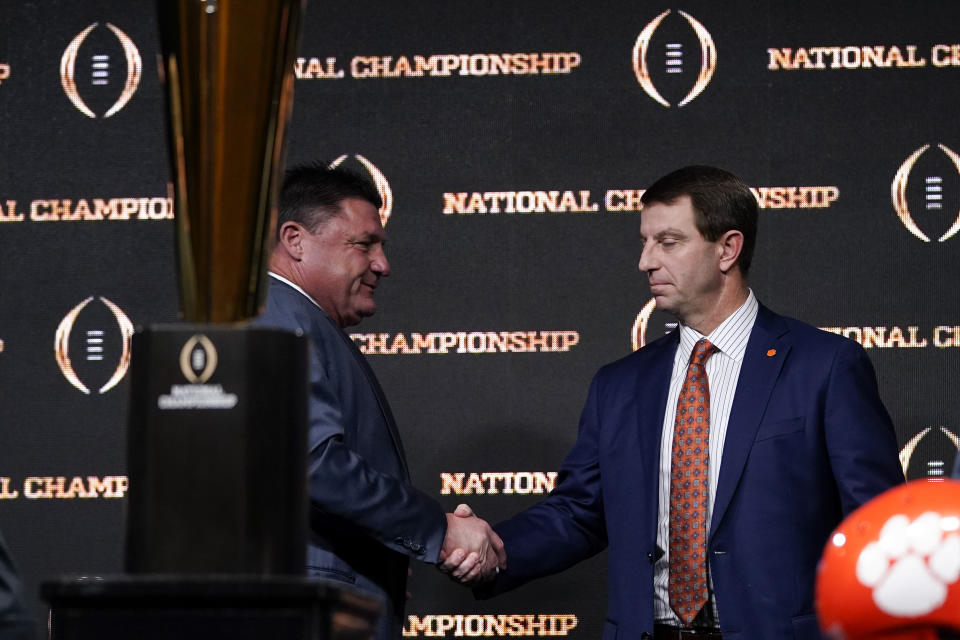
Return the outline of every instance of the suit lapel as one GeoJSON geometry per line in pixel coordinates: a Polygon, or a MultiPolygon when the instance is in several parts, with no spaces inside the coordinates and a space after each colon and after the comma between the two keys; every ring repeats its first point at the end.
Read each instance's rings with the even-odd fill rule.
{"type": "Polygon", "coordinates": [[[650,529],[647,533],[656,541],[658,512],[659,463],[660,459],[663,424],[674,360],[679,343],[679,330],[675,330],[669,335],[645,347],[651,351],[647,360],[639,361],[636,395],[637,394],[638,419],[637,426],[639,434],[641,469],[644,469],[643,485],[653,487],[653,491],[643,493],[654,498],[646,501],[646,512],[641,521],[649,523],[650,529]]]}
{"type": "MultiPolygon", "coordinates": [[[[384,393],[371,367],[349,336],[329,317],[323,309],[305,294],[286,283],[276,278],[270,278],[272,287],[277,287],[276,291],[283,290],[294,296],[295,300],[305,308],[309,317],[317,317],[317,311],[322,319],[320,323],[329,323],[329,329],[343,340],[347,350],[352,356],[363,373],[377,401],[381,414],[401,463],[404,475],[410,477],[404,450],[397,426],[384,393]]],[[[315,330],[323,331],[319,324],[315,330]]]]}
{"type": "Polygon", "coordinates": [[[651,344],[647,348],[653,351],[647,360],[641,361],[637,384],[637,391],[639,413],[638,418],[643,460],[655,463],[659,460],[663,423],[675,355],[679,342],[679,331],[675,331],[662,340],[651,344]]]}
{"type": "Polygon", "coordinates": [[[333,324],[339,334],[346,343],[348,349],[363,372],[375,396],[388,431],[400,459],[405,476],[409,477],[406,458],[399,432],[385,395],[371,367],[350,337],[341,329],[324,313],[324,317],[333,324]]]}
{"type": "Polygon", "coordinates": [[[739,481],[772,392],[777,382],[783,364],[791,348],[789,342],[782,339],[788,330],[782,319],[761,305],[747,346],[739,377],[723,449],[720,471],[712,515],[711,536],[722,521],[739,481]]]}

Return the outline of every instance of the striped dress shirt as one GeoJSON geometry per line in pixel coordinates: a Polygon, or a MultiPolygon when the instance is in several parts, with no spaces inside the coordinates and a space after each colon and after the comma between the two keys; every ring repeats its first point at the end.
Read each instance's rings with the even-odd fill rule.
{"type": "MultiPolygon", "coordinates": [[[[664,418],[660,454],[657,541],[657,546],[663,553],[656,562],[654,568],[654,613],[656,621],[682,627],[678,617],[670,607],[668,590],[669,576],[669,503],[673,432],[677,401],[693,348],[698,340],[705,337],[718,349],[705,364],[710,396],[709,464],[709,482],[707,530],[710,529],[724,442],[739,375],[749,337],[758,313],[758,303],[751,289],[746,301],[706,337],[685,325],[680,325],[680,343],[675,356],[664,418]]],[[[716,627],[722,612],[717,612],[711,578],[709,607],[706,620],[716,627]]]]}

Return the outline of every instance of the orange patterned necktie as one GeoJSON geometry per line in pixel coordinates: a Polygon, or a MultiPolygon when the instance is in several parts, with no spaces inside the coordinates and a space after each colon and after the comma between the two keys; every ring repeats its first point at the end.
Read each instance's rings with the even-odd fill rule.
{"type": "Polygon", "coordinates": [[[705,337],[695,344],[678,400],[673,434],[670,482],[669,581],[669,604],[687,627],[708,600],[707,555],[707,518],[709,479],[708,470],[708,445],[710,410],[709,389],[705,366],[706,360],[718,350],[705,337]]]}

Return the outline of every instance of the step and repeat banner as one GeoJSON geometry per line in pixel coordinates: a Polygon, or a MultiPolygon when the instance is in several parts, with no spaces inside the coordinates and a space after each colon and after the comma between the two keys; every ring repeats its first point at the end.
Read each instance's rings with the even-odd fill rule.
{"type": "MultiPolygon", "coordinates": [[[[377,372],[401,426],[415,483],[450,509],[464,501],[494,522],[533,504],[553,488],[558,465],[575,438],[578,415],[594,370],[674,328],[673,319],[657,309],[637,264],[640,197],[646,184],[686,164],[711,164],[733,171],[751,185],[760,205],[760,237],[750,277],[758,299],[775,310],[862,343],[875,365],[884,402],[895,419],[906,476],[940,481],[952,466],[960,439],[960,292],[960,129],[955,116],[960,87],[960,6],[951,0],[911,4],[806,2],[717,3],[704,0],[583,3],[531,0],[520,3],[422,2],[309,3],[298,57],[288,164],[329,161],[369,174],[383,195],[392,274],[378,290],[379,312],[350,332],[377,372]]],[[[177,319],[172,218],[155,18],[150,3],[3,0],[0,32],[0,527],[21,570],[38,620],[46,615],[36,591],[43,580],[63,574],[96,575],[121,571],[127,477],[125,459],[130,339],[134,326],[177,319]]],[[[603,555],[498,599],[480,602],[425,564],[413,567],[406,637],[537,636],[599,637],[604,616],[606,559],[603,555]]]]}

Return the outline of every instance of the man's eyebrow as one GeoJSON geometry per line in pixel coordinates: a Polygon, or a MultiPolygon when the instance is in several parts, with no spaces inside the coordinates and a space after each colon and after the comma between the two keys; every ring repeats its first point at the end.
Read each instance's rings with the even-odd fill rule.
{"type": "Polygon", "coordinates": [[[354,235],[353,238],[354,241],[366,241],[383,242],[385,239],[385,234],[379,232],[371,231],[363,231],[354,235]]]}
{"type": "MultiPolygon", "coordinates": [[[[669,229],[662,230],[652,236],[653,239],[660,240],[666,237],[686,237],[685,233],[679,229],[673,228],[667,228],[669,229]]],[[[640,237],[642,240],[646,240],[646,236],[641,234],[640,237]]]]}

